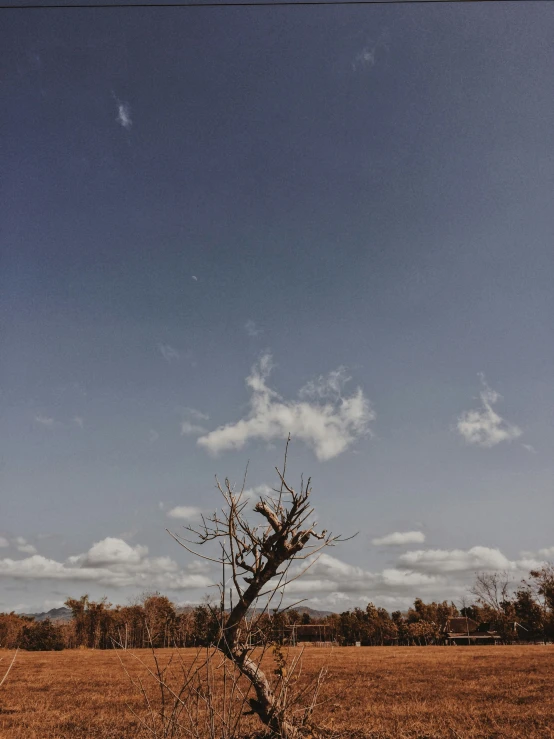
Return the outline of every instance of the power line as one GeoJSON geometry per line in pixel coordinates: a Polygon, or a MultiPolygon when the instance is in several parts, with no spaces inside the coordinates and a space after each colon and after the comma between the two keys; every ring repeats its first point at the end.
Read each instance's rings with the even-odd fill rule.
{"type": "MultiPolygon", "coordinates": [[[[264,2],[260,0],[253,0],[221,2],[220,0],[209,0],[205,2],[199,2],[192,0],[191,2],[131,3],[110,3],[104,2],[91,4],[73,3],[4,5],[0,5],[0,10],[34,10],[57,9],[113,9],[136,8],[202,8],[245,7],[281,7],[304,6],[323,6],[406,5],[478,3],[528,3],[532,0],[271,0],[264,2]]],[[[533,0],[535,2],[551,2],[554,0],[533,0]]]]}

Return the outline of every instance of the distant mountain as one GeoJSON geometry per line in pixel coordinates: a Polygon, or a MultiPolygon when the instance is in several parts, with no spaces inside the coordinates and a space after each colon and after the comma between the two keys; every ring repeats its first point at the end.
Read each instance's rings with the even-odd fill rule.
{"type": "MultiPolygon", "coordinates": [[[[72,616],[71,610],[66,607],[62,607],[52,609],[46,612],[22,614],[22,615],[33,618],[38,622],[48,619],[52,621],[63,622],[67,622],[71,620],[72,616]]],[[[321,618],[332,615],[332,611],[314,609],[304,606],[299,606],[293,610],[302,615],[307,614],[312,618],[321,618]]],[[[179,614],[194,611],[194,606],[188,605],[181,607],[177,606],[175,611],[179,614]]],[[[260,611],[263,609],[256,609],[260,611]]]]}
{"type": "Polygon", "coordinates": [[[48,619],[52,621],[67,622],[71,620],[72,616],[71,610],[66,607],[61,607],[52,609],[47,612],[23,614],[22,615],[29,617],[33,617],[35,621],[44,621],[48,619]]]}

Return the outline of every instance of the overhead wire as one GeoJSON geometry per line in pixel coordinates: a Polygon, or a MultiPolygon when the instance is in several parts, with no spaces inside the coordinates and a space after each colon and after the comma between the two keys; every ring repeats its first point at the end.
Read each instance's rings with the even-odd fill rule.
{"type": "Polygon", "coordinates": [[[65,3],[17,4],[0,4],[0,10],[36,10],[59,9],[85,9],[168,8],[212,8],[235,7],[270,7],[343,6],[362,6],[369,5],[390,6],[409,5],[463,4],[526,3],[550,2],[554,0],[269,0],[265,2],[261,0],[230,0],[226,2],[222,0],[208,0],[204,2],[196,0],[185,1],[181,2],[151,2],[143,3],[131,2],[127,3],[123,2],[76,3],[72,2],[65,3]]]}

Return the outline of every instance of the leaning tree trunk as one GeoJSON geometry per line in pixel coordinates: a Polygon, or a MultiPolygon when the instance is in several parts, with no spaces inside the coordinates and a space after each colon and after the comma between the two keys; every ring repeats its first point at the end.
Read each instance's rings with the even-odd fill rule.
{"type": "Polygon", "coordinates": [[[224,627],[223,636],[218,647],[229,660],[234,663],[241,673],[246,677],[253,687],[256,697],[249,700],[251,711],[259,716],[261,721],[275,736],[284,739],[300,739],[301,735],[299,730],[292,722],[288,714],[286,705],[281,705],[260,665],[250,658],[247,640],[241,637],[241,627],[249,609],[260,592],[276,574],[281,564],[286,558],[284,549],[276,561],[267,561],[264,568],[256,574],[238,602],[232,610],[224,627]]]}
{"type": "Polygon", "coordinates": [[[287,715],[286,706],[280,706],[276,697],[264,673],[246,653],[238,651],[238,653],[226,652],[227,656],[236,664],[241,673],[249,680],[257,696],[249,701],[252,711],[257,714],[262,722],[274,735],[283,739],[300,739],[301,734],[298,728],[292,723],[287,715]]]}
{"type": "MultiPolygon", "coordinates": [[[[306,523],[315,513],[309,501],[310,480],[297,492],[287,484],[284,478],[287,452],[282,473],[276,468],[280,481],[280,490],[275,490],[278,496],[262,496],[253,509],[265,519],[261,526],[254,526],[242,515],[247,502],[242,499],[243,490],[235,495],[227,478],[224,489],[217,483],[227,506],[221,511],[203,519],[199,528],[186,527],[198,537],[197,545],[220,540],[222,548],[221,559],[205,558],[219,563],[232,568],[232,579],[239,598],[222,627],[221,637],[217,646],[221,653],[234,664],[241,674],[250,682],[256,697],[250,700],[250,707],[273,736],[288,739],[321,736],[322,731],[316,731],[306,723],[314,705],[308,706],[301,725],[293,721],[285,690],[274,691],[260,665],[252,659],[245,619],[256,600],[262,595],[275,594],[287,585],[286,574],[293,561],[315,555],[322,549],[343,540],[338,536],[333,536],[325,531],[316,532],[315,523],[310,526],[306,523]],[[273,578],[280,578],[279,583],[272,587],[273,578]]],[[[171,534],[188,551],[202,559],[203,555],[190,548],[189,541],[171,534]]],[[[225,593],[225,575],[220,586],[225,593]]]]}

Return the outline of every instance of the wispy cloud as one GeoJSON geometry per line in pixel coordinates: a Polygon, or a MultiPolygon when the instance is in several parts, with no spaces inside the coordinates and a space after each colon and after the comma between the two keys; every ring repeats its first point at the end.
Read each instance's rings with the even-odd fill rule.
{"type": "Polygon", "coordinates": [[[59,428],[68,429],[76,425],[78,428],[83,429],[85,424],[84,422],[84,418],[80,416],[75,416],[70,420],[61,421],[45,414],[35,414],[33,421],[36,426],[48,429],[59,428]]]}
{"type": "Polygon", "coordinates": [[[182,436],[200,436],[208,431],[204,426],[190,422],[189,420],[183,420],[180,425],[180,431],[182,436]]]}
{"type": "Polygon", "coordinates": [[[196,275],[192,275],[192,280],[194,281],[198,281],[198,277],[196,275]]]}
{"type": "Polygon", "coordinates": [[[174,519],[178,519],[189,520],[198,518],[202,511],[202,509],[194,506],[176,506],[167,512],[167,516],[174,519]]]}
{"type": "Polygon", "coordinates": [[[0,536],[0,548],[4,548],[9,547],[9,543],[8,539],[3,536],[0,536]]]}
{"type": "Polygon", "coordinates": [[[209,415],[206,414],[194,408],[190,407],[185,407],[182,412],[194,419],[200,421],[205,421],[209,420],[209,415]]]}
{"type": "Polygon", "coordinates": [[[352,64],[353,70],[356,71],[363,67],[372,68],[375,64],[377,47],[375,43],[374,45],[366,45],[357,53],[352,64]]]}
{"type": "Polygon", "coordinates": [[[179,353],[175,348],[168,344],[158,344],[158,349],[165,360],[169,363],[173,361],[178,359],[180,355],[179,353]]]}
{"type": "Polygon", "coordinates": [[[206,414],[194,408],[186,407],[179,410],[185,416],[184,417],[180,424],[180,428],[181,436],[200,436],[206,433],[207,429],[200,422],[209,420],[209,415],[206,414]]]}
{"type": "Polygon", "coordinates": [[[148,433],[150,443],[153,444],[157,441],[158,441],[160,435],[159,434],[155,429],[149,429],[149,435],[148,433]]]}
{"type": "Polygon", "coordinates": [[[117,107],[117,115],[116,120],[124,129],[129,130],[132,126],[131,111],[130,107],[128,103],[115,98],[117,107]]]}
{"type": "Polygon", "coordinates": [[[244,328],[246,332],[251,338],[255,338],[259,336],[263,333],[263,330],[258,327],[254,320],[250,319],[246,321],[244,328]]]}
{"type": "Polygon", "coordinates": [[[373,68],[377,61],[378,51],[382,50],[389,52],[389,32],[384,28],[379,35],[376,41],[368,40],[360,50],[356,54],[352,63],[352,68],[354,72],[364,69],[368,70],[373,68]]]}
{"type": "Polygon", "coordinates": [[[53,428],[56,423],[54,418],[46,416],[41,414],[37,414],[34,418],[34,423],[45,428],[53,428]]]}
{"type": "MultiPolygon", "coordinates": [[[[301,400],[286,401],[266,383],[273,366],[271,354],[265,353],[253,367],[251,373],[246,379],[247,387],[251,390],[250,411],[246,418],[225,425],[199,438],[197,443],[208,451],[214,453],[230,449],[240,449],[250,440],[258,439],[268,441],[286,438],[289,432],[295,438],[303,441],[312,448],[319,460],[328,460],[340,454],[358,439],[369,433],[369,423],[377,417],[360,387],[347,397],[316,398],[310,402],[304,399],[311,391],[303,387],[301,400]]],[[[319,388],[319,380],[315,380],[313,388],[319,388]]]]}
{"type": "Polygon", "coordinates": [[[372,544],[378,546],[398,546],[416,543],[425,543],[425,534],[419,531],[409,531],[407,532],[396,532],[380,537],[372,539],[372,544]]]}
{"type": "Polygon", "coordinates": [[[318,399],[329,399],[336,400],[340,399],[343,388],[351,379],[347,372],[347,370],[343,365],[326,375],[322,375],[310,381],[299,390],[299,398],[318,399]]]}
{"type": "Polygon", "coordinates": [[[23,553],[36,554],[37,552],[36,548],[32,544],[28,543],[26,539],[20,536],[15,538],[15,543],[17,550],[23,553]]]}
{"type": "Polygon", "coordinates": [[[479,396],[482,404],[481,408],[464,412],[459,418],[457,424],[457,429],[466,442],[486,448],[490,448],[504,441],[511,441],[521,436],[522,432],[520,428],[502,418],[492,407],[502,399],[499,394],[488,386],[482,373],[480,373],[482,388],[479,396]]]}
{"type": "Polygon", "coordinates": [[[527,451],[533,454],[537,454],[537,452],[535,448],[532,445],[528,444],[522,444],[522,447],[527,451]]]}

